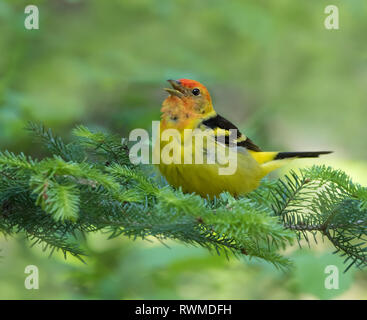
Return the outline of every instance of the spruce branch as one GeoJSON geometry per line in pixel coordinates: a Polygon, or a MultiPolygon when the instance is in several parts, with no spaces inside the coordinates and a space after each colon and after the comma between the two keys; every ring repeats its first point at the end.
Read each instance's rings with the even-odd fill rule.
{"type": "Polygon", "coordinates": [[[347,257],[346,262],[350,262],[347,266],[346,271],[355,264],[359,267],[366,267],[367,263],[367,209],[364,208],[367,195],[367,188],[354,183],[344,172],[324,166],[314,166],[311,168],[303,169],[299,175],[292,171],[291,176],[279,181],[273,192],[274,203],[272,207],[274,214],[282,219],[285,228],[295,231],[299,241],[302,237],[309,243],[308,233],[315,237],[316,233],[319,233],[333,244],[337,253],[347,257]]]}
{"type": "Polygon", "coordinates": [[[295,238],[299,243],[303,238],[308,243],[319,234],[330,241],[338,253],[344,257],[348,269],[353,265],[362,268],[366,267],[367,213],[367,188],[354,183],[344,172],[323,166],[316,166],[302,170],[298,173],[293,172],[279,180],[264,180],[258,189],[243,197],[235,198],[225,192],[211,202],[194,194],[186,194],[167,185],[158,183],[154,176],[148,174],[143,166],[130,164],[127,144],[116,136],[90,130],[82,125],[73,130],[74,141],[66,143],[43,126],[30,123],[28,128],[48,150],[50,155],[40,160],[33,159],[22,154],[16,155],[7,151],[0,152],[0,232],[10,235],[22,233],[34,244],[42,243],[52,254],[56,249],[80,258],[85,253],[80,248],[77,235],[100,231],[107,232],[109,238],[126,236],[132,239],[154,237],[161,241],[171,239],[202,247],[227,256],[237,256],[256,257],[269,262],[280,268],[288,268],[292,263],[278,251],[293,243],[295,238]]]}

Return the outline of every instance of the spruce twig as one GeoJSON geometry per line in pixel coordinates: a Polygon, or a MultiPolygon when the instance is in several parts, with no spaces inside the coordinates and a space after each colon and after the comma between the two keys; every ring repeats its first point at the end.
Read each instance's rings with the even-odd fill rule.
{"type": "Polygon", "coordinates": [[[306,240],[308,244],[311,235],[315,240],[318,233],[329,240],[345,259],[348,269],[353,265],[362,268],[366,267],[367,218],[367,189],[353,182],[344,172],[323,166],[316,166],[304,169],[299,173],[292,172],[278,181],[264,181],[258,189],[244,197],[235,199],[227,192],[210,202],[194,194],[185,194],[166,185],[158,184],[153,177],[147,176],[142,167],[132,165],[129,160],[127,144],[122,144],[117,137],[100,132],[93,132],[81,125],[73,131],[75,140],[68,144],[41,125],[29,124],[29,128],[50,153],[49,157],[39,160],[32,159],[22,154],[18,155],[5,151],[0,153],[0,232],[11,235],[22,233],[35,244],[41,243],[52,252],[60,250],[80,258],[85,253],[80,249],[75,237],[76,233],[86,234],[100,230],[108,231],[110,237],[126,236],[132,239],[154,237],[160,241],[170,239],[204,247],[220,254],[261,258],[280,268],[288,268],[292,263],[278,251],[294,241],[306,240]]]}

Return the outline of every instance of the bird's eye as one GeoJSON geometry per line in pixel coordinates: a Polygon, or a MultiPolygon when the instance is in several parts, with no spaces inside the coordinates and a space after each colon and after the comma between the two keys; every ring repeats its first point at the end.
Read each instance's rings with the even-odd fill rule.
{"type": "Polygon", "coordinates": [[[200,90],[197,88],[195,88],[192,90],[192,94],[196,96],[198,96],[200,94],[200,90]]]}

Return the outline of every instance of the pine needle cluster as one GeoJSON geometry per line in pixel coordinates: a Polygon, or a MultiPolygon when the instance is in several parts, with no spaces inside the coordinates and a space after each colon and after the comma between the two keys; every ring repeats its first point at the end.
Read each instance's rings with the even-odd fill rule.
{"type": "Polygon", "coordinates": [[[74,141],[67,143],[42,126],[30,123],[28,128],[49,151],[50,156],[39,160],[6,151],[0,153],[0,232],[6,235],[24,234],[34,244],[40,243],[52,253],[60,249],[65,255],[70,254],[82,260],[86,253],[81,248],[77,235],[104,230],[110,238],[125,236],[134,239],[152,236],[160,240],[171,239],[198,246],[229,256],[257,257],[271,263],[280,268],[288,268],[292,262],[279,252],[294,241],[310,243],[319,234],[335,247],[335,252],[345,257],[346,269],[354,265],[363,269],[367,264],[367,189],[353,182],[344,172],[324,166],[314,166],[273,181],[265,180],[258,189],[244,197],[235,198],[226,192],[214,200],[208,200],[194,194],[186,194],[167,185],[144,167],[131,164],[129,160],[129,150],[127,142],[115,136],[99,132],[94,132],[83,126],[73,129],[74,141]]]}

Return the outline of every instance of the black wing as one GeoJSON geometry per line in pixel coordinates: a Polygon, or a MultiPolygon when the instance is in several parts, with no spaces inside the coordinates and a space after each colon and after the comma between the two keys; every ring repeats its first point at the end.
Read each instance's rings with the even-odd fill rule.
{"type": "MultiPolygon", "coordinates": [[[[230,139],[229,130],[232,129],[236,129],[237,131],[237,139],[233,141],[230,142],[235,143],[240,147],[244,147],[250,150],[259,152],[261,150],[252,140],[245,136],[239,131],[238,127],[223,117],[217,114],[217,115],[203,121],[202,124],[210,128],[215,131],[219,128],[220,129],[227,131],[225,134],[225,142],[228,146],[229,145],[230,139]]],[[[217,136],[220,135],[219,131],[217,135],[217,136]]]]}

